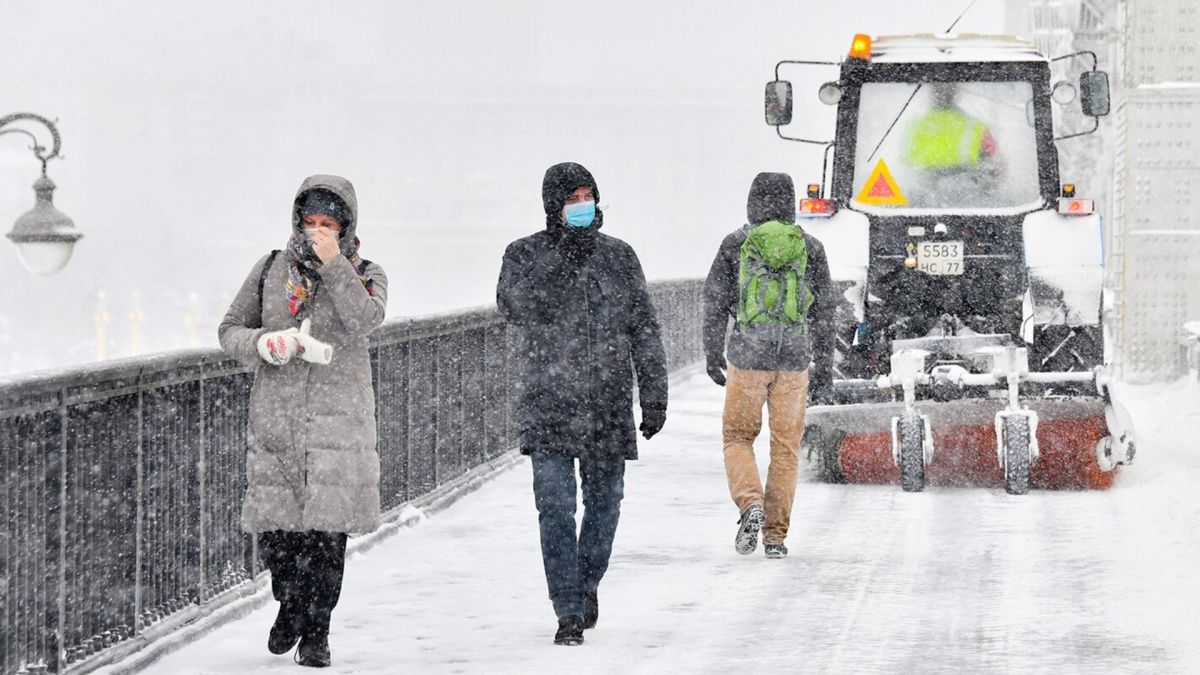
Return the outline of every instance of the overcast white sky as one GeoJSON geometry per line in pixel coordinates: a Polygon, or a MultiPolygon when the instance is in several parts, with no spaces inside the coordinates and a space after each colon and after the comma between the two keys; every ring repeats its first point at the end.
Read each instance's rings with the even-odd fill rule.
{"type": "MultiPolygon", "coordinates": [[[[541,227],[540,179],[548,164],[576,160],[593,170],[608,208],[606,231],[635,245],[650,278],[702,277],[722,236],[742,222],[748,182],[761,170],[789,171],[800,184],[819,178],[820,158],[813,150],[779,140],[762,121],[761,90],[780,58],[839,59],[854,33],[940,32],[968,5],[965,0],[806,2],[566,2],[546,0],[505,3],[138,1],[81,2],[6,0],[0,7],[4,111],[35,111],[60,120],[66,159],[51,164],[58,205],[86,233],[66,271],[52,278],[32,278],[19,265],[11,242],[0,245],[0,374],[95,359],[97,292],[107,293],[109,356],[127,356],[133,347],[132,297],[141,293],[141,351],[215,344],[215,324],[254,260],[286,240],[291,197],[303,177],[314,172],[342,173],[359,188],[364,256],[384,265],[393,283],[388,316],[395,318],[491,303],[504,244],[541,227]],[[192,306],[199,315],[189,330],[183,318],[192,306]]],[[[36,166],[20,136],[0,137],[0,230],[32,205],[36,166]]],[[[790,72],[802,104],[796,130],[831,136],[832,113],[815,102],[815,86],[835,72],[790,72]]],[[[980,0],[957,28],[962,32],[999,32],[1004,26],[1003,0],[980,0]]]]}

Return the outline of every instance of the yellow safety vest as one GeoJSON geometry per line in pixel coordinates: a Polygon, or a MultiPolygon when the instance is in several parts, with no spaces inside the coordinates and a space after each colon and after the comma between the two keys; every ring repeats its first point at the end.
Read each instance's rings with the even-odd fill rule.
{"type": "Polygon", "coordinates": [[[969,167],[978,164],[982,156],[983,141],[987,130],[985,125],[956,110],[938,109],[928,113],[913,124],[909,131],[906,159],[908,165],[923,169],[937,169],[969,167]]]}

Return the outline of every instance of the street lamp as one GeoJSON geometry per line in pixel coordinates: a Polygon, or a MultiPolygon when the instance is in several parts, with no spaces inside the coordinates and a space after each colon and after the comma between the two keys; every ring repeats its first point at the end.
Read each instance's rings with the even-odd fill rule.
{"type": "Polygon", "coordinates": [[[34,139],[33,152],[42,164],[42,174],[33,185],[37,201],[32,209],[17,219],[12,230],[6,236],[17,244],[19,257],[26,268],[32,273],[39,276],[48,276],[56,273],[64,267],[69,259],[74,245],[83,235],[74,225],[73,221],[54,206],[52,200],[55,183],[45,174],[48,161],[59,156],[61,142],[57,127],[49,120],[33,113],[16,113],[0,118],[0,135],[11,133],[22,133],[34,139]],[[8,125],[25,120],[38,121],[47,128],[52,136],[53,146],[48,154],[31,133],[19,128],[5,129],[8,125]]]}

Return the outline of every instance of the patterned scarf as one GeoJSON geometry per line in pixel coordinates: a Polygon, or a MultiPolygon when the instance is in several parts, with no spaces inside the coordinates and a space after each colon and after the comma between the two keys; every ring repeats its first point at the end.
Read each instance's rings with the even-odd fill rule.
{"type": "MultiPolygon", "coordinates": [[[[319,257],[313,252],[310,241],[299,235],[293,234],[288,242],[286,250],[289,262],[288,278],[285,285],[285,293],[289,310],[294,316],[299,317],[304,312],[306,303],[316,292],[321,279],[318,269],[321,264],[319,257]]],[[[374,296],[373,284],[365,275],[367,262],[361,259],[358,253],[360,241],[355,237],[352,250],[344,254],[350,262],[356,274],[370,295],[374,296]]]]}

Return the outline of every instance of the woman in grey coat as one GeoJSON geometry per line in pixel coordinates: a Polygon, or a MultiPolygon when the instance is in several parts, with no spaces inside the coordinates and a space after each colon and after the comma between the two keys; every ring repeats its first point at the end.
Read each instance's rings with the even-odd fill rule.
{"type": "Polygon", "coordinates": [[[260,552],[272,576],[272,590],[281,607],[268,639],[269,651],[282,655],[299,642],[298,660],[302,665],[327,666],[330,662],[328,635],[330,616],[340,594],[347,534],[373,532],[380,519],[379,474],[374,401],[367,335],[384,320],[387,283],[383,268],[358,256],[356,195],[348,179],[318,174],[305,180],[297,193],[292,210],[292,232],[286,248],[261,258],[251,269],[218,330],[224,352],[256,368],[250,400],[247,466],[247,489],[242,512],[243,529],[258,535],[260,552]]]}

